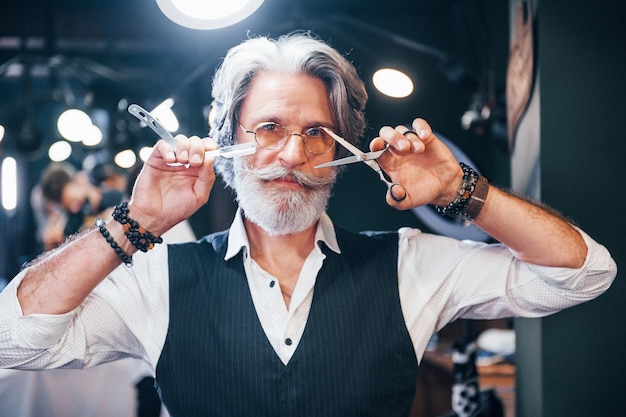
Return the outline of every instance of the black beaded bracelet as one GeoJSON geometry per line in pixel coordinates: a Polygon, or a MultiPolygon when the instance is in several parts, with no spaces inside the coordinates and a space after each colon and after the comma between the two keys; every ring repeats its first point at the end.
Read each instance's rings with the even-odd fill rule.
{"type": "Polygon", "coordinates": [[[132,257],[127,255],[121,248],[113,238],[110,234],[108,230],[106,229],[104,221],[100,218],[96,218],[95,224],[98,228],[100,232],[107,242],[113,249],[117,255],[127,267],[133,267],[133,262],[132,257]]]}
{"type": "Polygon", "coordinates": [[[436,210],[440,214],[452,217],[461,216],[468,220],[473,220],[478,213],[474,209],[472,212],[472,216],[467,216],[465,213],[471,198],[476,188],[476,185],[481,177],[474,169],[464,163],[460,163],[460,165],[463,170],[463,175],[461,187],[459,189],[456,198],[446,206],[439,206],[435,205],[436,210]]]}
{"type": "Polygon", "coordinates": [[[152,249],[155,244],[163,243],[163,238],[154,236],[154,235],[140,226],[137,222],[129,217],[128,216],[129,211],[127,202],[124,202],[114,208],[112,216],[117,221],[123,226],[126,236],[133,246],[142,252],[146,252],[152,249]]]}

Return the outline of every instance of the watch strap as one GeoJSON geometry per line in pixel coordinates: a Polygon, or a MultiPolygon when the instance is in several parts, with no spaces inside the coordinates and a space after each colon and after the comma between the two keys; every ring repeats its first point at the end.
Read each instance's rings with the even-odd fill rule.
{"type": "Polygon", "coordinates": [[[474,221],[481,211],[483,207],[489,191],[489,183],[487,179],[483,176],[479,176],[478,180],[465,208],[459,215],[466,220],[470,221],[474,221]]]}

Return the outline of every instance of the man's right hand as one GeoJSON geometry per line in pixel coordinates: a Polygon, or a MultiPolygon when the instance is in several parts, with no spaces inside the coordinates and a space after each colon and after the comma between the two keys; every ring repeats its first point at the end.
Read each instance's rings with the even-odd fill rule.
{"type": "Polygon", "coordinates": [[[215,141],[209,138],[200,139],[198,136],[186,137],[178,135],[175,149],[163,140],[158,141],[152,153],[137,178],[130,201],[130,217],[134,219],[143,227],[155,235],[159,236],[181,221],[189,217],[208,201],[209,195],[215,181],[215,174],[213,168],[214,157],[205,157],[205,152],[217,148],[215,141]]]}

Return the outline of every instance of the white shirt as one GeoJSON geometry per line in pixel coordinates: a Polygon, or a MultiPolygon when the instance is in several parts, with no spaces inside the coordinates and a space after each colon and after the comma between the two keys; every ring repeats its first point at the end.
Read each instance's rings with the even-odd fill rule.
{"type": "MultiPolygon", "coordinates": [[[[460,318],[489,319],[514,316],[537,317],[544,316],[597,297],[609,287],[616,274],[616,265],[607,250],[581,231],[589,250],[583,267],[579,269],[544,267],[521,262],[503,245],[465,241],[424,233],[415,229],[404,228],[399,230],[398,280],[401,306],[417,357],[420,362],[431,335],[453,320],[460,318]]],[[[129,356],[144,359],[154,372],[166,337],[169,311],[168,276],[168,253],[166,245],[158,245],[153,251],[135,254],[132,269],[122,265],[107,277],[76,310],[60,315],[23,315],[15,292],[25,272],[14,278],[0,295],[0,367],[19,367],[23,369],[38,369],[59,367],[89,367],[107,361],[129,356]]],[[[231,257],[244,247],[244,266],[254,304],[264,331],[280,359],[286,364],[297,347],[306,324],[317,276],[325,257],[317,244],[306,260],[293,294],[289,311],[284,302],[276,279],[261,269],[248,254],[248,241],[239,211],[231,227],[226,258],[231,257]],[[291,346],[284,343],[287,338],[292,340],[291,346]]],[[[316,241],[323,241],[335,252],[340,253],[330,217],[323,215],[317,228],[316,241]]]]}

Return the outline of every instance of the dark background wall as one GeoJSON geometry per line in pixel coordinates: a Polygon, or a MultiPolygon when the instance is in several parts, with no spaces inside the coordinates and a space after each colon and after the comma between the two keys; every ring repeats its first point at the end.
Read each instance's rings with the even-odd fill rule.
{"type": "MultiPolygon", "coordinates": [[[[626,221],[622,213],[626,200],[624,182],[624,118],[626,87],[624,80],[626,73],[625,55],[626,35],[623,22],[625,7],[621,2],[602,3],[580,0],[564,2],[542,0],[537,7],[537,39],[540,111],[540,186],[542,199],[571,218],[593,237],[607,246],[619,266],[626,263],[624,236],[626,221]]],[[[517,417],[537,417],[610,416],[625,415],[623,400],[626,334],[623,318],[626,313],[626,286],[621,276],[608,292],[596,300],[541,320],[516,320],[518,346],[517,417]]]]}

